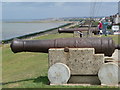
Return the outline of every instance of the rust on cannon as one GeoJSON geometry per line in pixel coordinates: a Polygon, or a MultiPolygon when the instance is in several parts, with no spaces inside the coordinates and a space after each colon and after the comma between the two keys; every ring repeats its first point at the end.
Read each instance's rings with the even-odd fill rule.
{"type": "Polygon", "coordinates": [[[115,49],[120,49],[120,45],[115,45],[114,41],[110,38],[102,38],[91,37],[87,38],[62,38],[58,39],[42,40],[23,40],[17,39],[12,41],[11,46],[11,48],[14,53],[21,52],[39,52],[48,53],[49,49],[52,48],[66,48],[64,47],[73,48],[93,48],[95,49],[95,53],[102,53],[106,56],[112,56],[113,53],[115,49]]]}

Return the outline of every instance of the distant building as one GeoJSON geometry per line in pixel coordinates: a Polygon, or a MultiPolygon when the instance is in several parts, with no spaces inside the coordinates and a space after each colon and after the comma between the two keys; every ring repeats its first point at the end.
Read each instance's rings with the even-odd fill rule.
{"type": "Polygon", "coordinates": [[[120,23],[120,15],[117,13],[114,18],[114,24],[116,24],[120,23]]]}

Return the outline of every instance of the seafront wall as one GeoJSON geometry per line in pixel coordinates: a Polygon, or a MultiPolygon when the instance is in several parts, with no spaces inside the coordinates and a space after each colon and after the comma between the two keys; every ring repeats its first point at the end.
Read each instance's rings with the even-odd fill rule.
{"type": "MultiPolygon", "coordinates": [[[[72,25],[74,23],[69,23],[62,25],[58,27],[53,28],[43,31],[32,33],[20,36],[16,37],[15,38],[22,39],[30,38],[35,36],[43,34],[57,29],[59,28],[68,27],[72,25]]],[[[0,44],[3,44],[10,43],[14,38],[11,38],[9,39],[0,41],[0,44]]]]}

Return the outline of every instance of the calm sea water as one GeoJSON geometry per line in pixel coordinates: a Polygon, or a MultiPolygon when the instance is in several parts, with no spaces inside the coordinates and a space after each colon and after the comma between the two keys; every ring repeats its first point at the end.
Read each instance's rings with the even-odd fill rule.
{"type": "Polygon", "coordinates": [[[2,23],[2,40],[4,40],[16,37],[21,36],[32,33],[44,31],[49,29],[54,28],[65,24],[67,23],[63,23],[57,22],[59,23],[2,23]]]}

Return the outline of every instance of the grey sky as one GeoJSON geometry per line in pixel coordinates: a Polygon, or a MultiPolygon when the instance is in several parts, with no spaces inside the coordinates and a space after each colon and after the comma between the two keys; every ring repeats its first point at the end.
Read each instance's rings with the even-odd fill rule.
{"type": "Polygon", "coordinates": [[[94,3],[86,2],[33,2],[35,3],[31,2],[4,2],[6,3],[2,3],[2,18],[5,19],[36,19],[51,18],[68,17],[84,17],[88,16],[86,17],[95,16],[109,16],[117,13],[118,11],[118,9],[117,2],[92,2],[94,3]]]}

